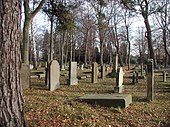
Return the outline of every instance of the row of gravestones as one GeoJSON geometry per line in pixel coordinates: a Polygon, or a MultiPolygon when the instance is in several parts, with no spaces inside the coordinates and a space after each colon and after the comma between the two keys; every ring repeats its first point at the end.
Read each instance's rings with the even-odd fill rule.
{"type": "MultiPolygon", "coordinates": [[[[50,91],[52,91],[56,89],[60,88],[60,81],[59,83],[60,75],[60,67],[58,61],[54,60],[52,61],[51,61],[46,69],[45,79],[45,83],[50,91]]],[[[76,85],[78,83],[77,74],[77,62],[70,62],[69,69],[69,79],[67,81],[69,86],[70,85],[76,85]]],[[[30,80],[30,69],[28,65],[22,64],[21,75],[21,82],[23,86],[24,90],[26,88],[29,88],[30,80]]],[[[98,65],[95,61],[92,65],[92,83],[97,83],[98,75],[98,65]]],[[[106,74],[105,73],[105,65],[101,67],[101,75],[102,79],[104,79],[106,74]]]]}

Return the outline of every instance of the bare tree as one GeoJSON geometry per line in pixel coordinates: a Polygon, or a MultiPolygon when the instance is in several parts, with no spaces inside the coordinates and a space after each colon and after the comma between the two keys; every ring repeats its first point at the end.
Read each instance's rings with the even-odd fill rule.
{"type": "Polygon", "coordinates": [[[40,3],[34,11],[30,11],[29,2],[29,0],[24,0],[24,10],[25,18],[23,30],[23,34],[22,45],[23,43],[22,48],[22,62],[28,64],[29,64],[29,46],[30,48],[29,43],[30,45],[29,40],[29,31],[31,22],[34,17],[39,11],[42,7],[45,2],[45,0],[41,0],[41,2],[40,3]]]}
{"type": "MultiPolygon", "coordinates": [[[[166,58],[168,56],[170,59],[170,54],[169,52],[167,43],[169,42],[167,42],[168,38],[168,34],[170,33],[170,28],[168,28],[168,16],[170,13],[170,12],[167,11],[170,9],[170,2],[169,4],[168,0],[164,0],[160,1],[160,0],[156,2],[159,7],[158,8],[156,14],[155,12],[155,16],[162,31],[162,38],[164,45],[164,49],[166,54],[166,58]]],[[[167,58],[165,61],[165,68],[167,65],[167,58]]]]}

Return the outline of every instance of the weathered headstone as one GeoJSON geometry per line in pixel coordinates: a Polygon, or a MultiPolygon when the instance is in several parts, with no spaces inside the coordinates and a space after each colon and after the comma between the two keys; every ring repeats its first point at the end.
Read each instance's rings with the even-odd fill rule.
{"type": "Polygon", "coordinates": [[[29,65],[22,63],[21,68],[21,80],[22,88],[25,89],[30,88],[30,82],[31,84],[30,79],[30,69],[29,65]]]}
{"type": "Polygon", "coordinates": [[[80,64],[80,70],[82,70],[83,72],[84,68],[84,64],[80,64]]]}
{"type": "Polygon", "coordinates": [[[138,83],[139,75],[138,76],[138,71],[135,71],[136,75],[136,83],[138,83]]]}
{"type": "Polygon", "coordinates": [[[136,81],[136,74],[137,73],[133,72],[132,80],[132,84],[135,85],[136,81]]]}
{"type": "Polygon", "coordinates": [[[45,64],[45,83],[47,86],[48,88],[49,84],[49,67],[48,69],[49,63],[47,61],[45,64]]]}
{"type": "Polygon", "coordinates": [[[68,85],[77,85],[78,84],[77,73],[77,62],[70,62],[69,65],[69,74],[68,85]]]}
{"type": "Polygon", "coordinates": [[[163,82],[166,82],[166,73],[167,72],[163,71],[163,82]]]}
{"type": "Polygon", "coordinates": [[[98,75],[98,65],[95,61],[92,65],[92,83],[97,83],[98,75]]]}
{"type": "Polygon", "coordinates": [[[143,68],[143,63],[141,63],[141,76],[143,76],[144,66],[143,68]]]}
{"type": "Polygon", "coordinates": [[[52,60],[49,65],[49,85],[48,86],[50,91],[53,91],[57,89],[58,88],[60,88],[60,84],[59,80],[60,76],[60,67],[58,61],[54,60],[52,60]]]}
{"type": "Polygon", "coordinates": [[[152,59],[148,59],[147,64],[147,100],[151,101],[154,100],[154,69],[153,60],[152,59]]]}
{"type": "Polygon", "coordinates": [[[34,67],[31,63],[30,65],[30,69],[31,71],[34,67]]]}
{"type": "Polygon", "coordinates": [[[118,54],[115,54],[113,57],[113,70],[112,70],[114,77],[116,75],[118,67],[118,54]]]}
{"type": "Polygon", "coordinates": [[[122,93],[124,88],[124,85],[122,85],[123,83],[123,79],[124,73],[122,67],[118,68],[118,71],[116,75],[116,86],[114,88],[114,92],[117,93],[122,93]]]}
{"type": "Polygon", "coordinates": [[[105,65],[104,63],[102,67],[101,65],[101,77],[104,81],[105,77],[105,65]]]}

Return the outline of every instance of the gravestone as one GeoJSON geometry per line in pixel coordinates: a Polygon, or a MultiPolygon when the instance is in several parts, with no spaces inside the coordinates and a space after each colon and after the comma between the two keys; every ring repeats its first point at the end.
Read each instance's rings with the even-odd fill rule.
{"type": "Polygon", "coordinates": [[[166,72],[165,71],[161,72],[163,73],[163,82],[166,82],[166,72]]]}
{"type": "Polygon", "coordinates": [[[138,76],[138,71],[135,71],[136,75],[136,83],[138,83],[139,75],[138,76]]]}
{"type": "Polygon", "coordinates": [[[30,69],[31,71],[34,67],[31,63],[30,65],[30,69]]]}
{"type": "Polygon", "coordinates": [[[153,59],[148,59],[147,64],[147,100],[152,101],[154,100],[154,68],[153,65],[154,67],[153,63],[153,59]]]}
{"type": "Polygon", "coordinates": [[[114,88],[114,92],[117,93],[122,93],[124,88],[124,85],[122,85],[123,83],[123,77],[124,73],[122,67],[118,68],[118,71],[116,75],[116,86],[114,88]]]}
{"type": "Polygon", "coordinates": [[[141,76],[143,76],[144,69],[143,64],[142,62],[141,64],[141,76]]]}
{"type": "Polygon", "coordinates": [[[78,84],[77,73],[77,62],[70,62],[69,65],[69,74],[68,85],[77,85],[78,84]]]}
{"type": "Polygon", "coordinates": [[[25,89],[31,88],[30,87],[30,83],[31,85],[30,78],[30,69],[29,65],[22,63],[21,68],[21,72],[20,77],[21,75],[21,80],[22,88],[25,89]]]}
{"type": "Polygon", "coordinates": [[[105,77],[105,65],[104,63],[102,67],[101,65],[101,77],[104,81],[105,77]]]}
{"type": "Polygon", "coordinates": [[[97,83],[98,75],[98,65],[95,61],[92,65],[92,83],[97,83]]]}
{"type": "Polygon", "coordinates": [[[45,64],[45,83],[47,86],[48,88],[49,84],[49,67],[48,69],[49,63],[47,61],[45,64]]]}
{"type": "Polygon", "coordinates": [[[60,76],[60,67],[58,61],[54,60],[52,60],[49,65],[49,83],[48,87],[50,91],[53,91],[59,88],[60,88],[60,84],[59,80],[60,76]]]}
{"type": "Polygon", "coordinates": [[[83,72],[84,68],[84,64],[80,64],[80,70],[82,70],[83,72]]]}
{"type": "Polygon", "coordinates": [[[133,72],[132,80],[132,84],[135,85],[136,81],[136,74],[137,73],[133,72]]]}
{"type": "Polygon", "coordinates": [[[115,54],[113,57],[113,68],[112,72],[113,70],[113,75],[115,76],[117,72],[118,66],[118,54],[115,54]]]}

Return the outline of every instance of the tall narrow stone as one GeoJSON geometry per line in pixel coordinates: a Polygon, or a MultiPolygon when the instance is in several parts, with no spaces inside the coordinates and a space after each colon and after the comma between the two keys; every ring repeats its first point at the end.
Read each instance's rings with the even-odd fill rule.
{"type": "Polygon", "coordinates": [[[114,88],[114,92],[117,93],[122,93],[124,89],[124,85],[122,85],[123,83],[123,79],[124,73],[122,67],[118,68],[118,71],[116,75],[116,86],[114,88]]]}
{"type": "Polygon", "coordinates": [[[30,87],[30,83],[31,85],[30,78],[30,69],[29,65],[22,63],[21,68],[21,82],[23,89],[31,88],[30,87]]]}
{"type": "Polygon", "coordinates": [[[52,60],[49,65],[49,85],[48,86],[50,91],[53,91],[57,89],[58,88],[60,88],[60,84],[59,80],[60,76],[60,67],[58,61],[54,60],[52,60]]]}
{"type": "Polygon", "coordinates": [[[105,74],[106,76],[105,71],[105,65],[104,63],[102,67],[101,65],[101,77],[104,81],[105,78],[105,74]]]}
{"type": "Polygon", "coordinates": [[[144,66],[143,68],[143,63],[141,63],[141,76],[143,76],[143,74],[144,68],[143,70],[144,66]]]}
{"type": "Polygon", "coordinates": [[[98,65],[95,61],[92,65],[92,83],[97,83],[98,73],[98,65]]]}
{"type": "Polygon", "coordinates": [[[167,72],[163,71],[163,82],[166,82],[166,73],[167,72]]]}
{"type": "Polygon", "coordinates": [[[70,62],[69,65],[69,74],[68,85],[77,85],[78,84],[77,73],[77,62],[70,62]]]}
{"type": "Polygon", "coordinates": [[[154,70],[153,59],[148,59],[147,64],[147,100],[152,101],[154,100],[154,70]]]}

